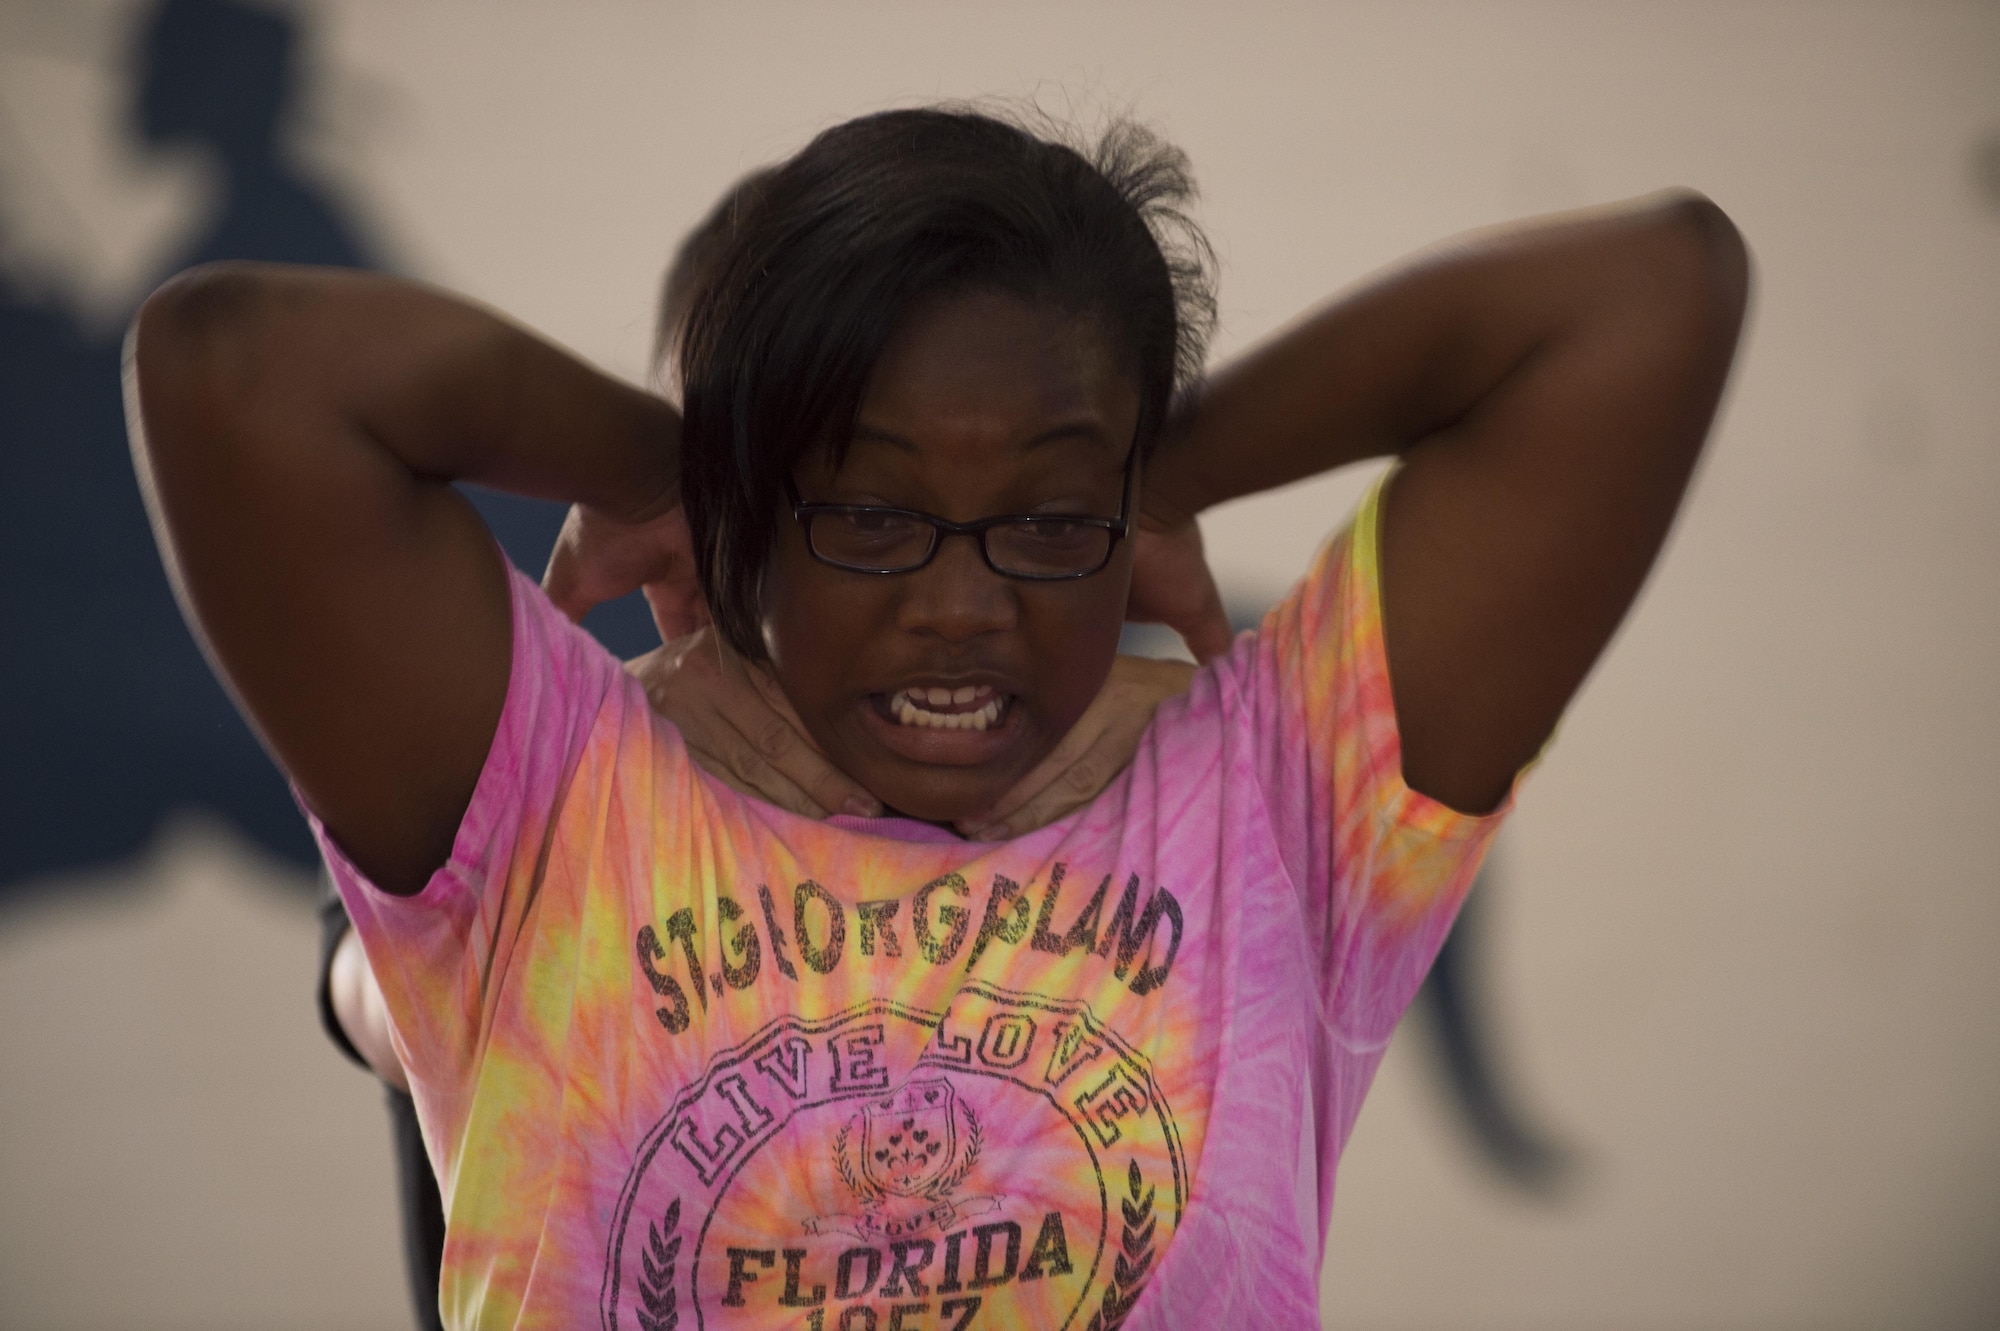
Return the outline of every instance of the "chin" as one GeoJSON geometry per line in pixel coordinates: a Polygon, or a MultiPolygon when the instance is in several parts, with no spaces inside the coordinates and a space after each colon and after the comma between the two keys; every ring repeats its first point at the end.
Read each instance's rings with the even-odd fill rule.
{"type": "Polygon", "coordinates": [[[896,770],[883,773],[881,779],[863,782],[890,810],[899,815],[933,823],[950,824],[989,809],[1015,783],[1011,771],[993,772],[963,768],[932,768],[911,772],[907,763],[895,763],[896,770]]]}

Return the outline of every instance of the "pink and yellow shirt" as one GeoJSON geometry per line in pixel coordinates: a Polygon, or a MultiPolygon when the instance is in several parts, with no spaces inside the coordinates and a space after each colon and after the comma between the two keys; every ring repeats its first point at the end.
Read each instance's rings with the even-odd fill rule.
{"type": "Polygon", "coordinates": [[[1440,945],[1499,818],[1461,816],[1405,786],[1383,643],[1377,564],[1379,486],[1286,600],[1158,714],[1128,769],[1087,808],[1014,842],[981,845],[902,819],[808,821],[737,793],[704,774],[621,665],[515,574],[511,682],[495,738],[448,863],[412,898],[378,892],[320,832],[330,866],[383,991],[445,1201],[442,1305],[446,1325],[652,1331],[790,1327],[837,1331],[1012,1327],[1316,1327],[1319,1267],[1339,1156],[1389,1036],[1440,945]]]}

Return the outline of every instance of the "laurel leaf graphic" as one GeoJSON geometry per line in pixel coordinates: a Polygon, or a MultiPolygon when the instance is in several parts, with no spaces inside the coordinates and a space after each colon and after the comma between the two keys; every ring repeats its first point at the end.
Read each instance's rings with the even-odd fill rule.
{"type": "Polygon", "coordinates": [[[1153,1245],[1157,1223],[1152,1211],[1157,1189],[1147,1187],[1142,1194],[1143,1178],[1135,1158],[1130,1163],[1127,1180],[1129,1199],[1120,1199],[1124,1222],[1121,1233],[1121,1252],[1115,1256],[1113,1274],[1103,1293],[1098,1310],[1091,1319],[1088,1331],[1119,1331],[1142,1291],[1154,1256],[1153,1245]]]}
{"type": "Polygon", "coordinates": [[[681,1209],[680,1198],[675,1198],[658,1224],[649,1224],[647,1246],[641,1251],[642,1271],[638,1285],[642,1308],[634,1311],[642,1331],[678,1331],[677,1291],[673,1287],[676,1265],[683,1238],[677,1233],[681,1209]]]}
{"type": "Polygon", "coordinates": [[[1135,1261],[1128,1261],[1126,1254],[1120,1253],[1115,1255],[1115,1277],[1120,1285],[1130,1288],[1141,1283],[1148,1272],[1153,1254],[1147,1249],[1135,1261]]]}

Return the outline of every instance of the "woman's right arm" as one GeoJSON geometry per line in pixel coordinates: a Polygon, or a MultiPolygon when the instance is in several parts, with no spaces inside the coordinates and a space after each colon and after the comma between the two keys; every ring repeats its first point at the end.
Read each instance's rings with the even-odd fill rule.
{"type": "Polygon", "coordinates": [[[490,745],[508,687],[511,600],[503,558],[454,479],[586,505],[619,519],[644,522],[677,504],[679,419],[666,403],[605,375],[489,312],[419,284],[358,272],[236,264],[197,269],[166,284],[144,304],[127,341],[126,390],[136,463],[169,574],[191,623],[244,712],[343,850],[372,881],[390,892],[416,892],[446,859],[490,745]]]}

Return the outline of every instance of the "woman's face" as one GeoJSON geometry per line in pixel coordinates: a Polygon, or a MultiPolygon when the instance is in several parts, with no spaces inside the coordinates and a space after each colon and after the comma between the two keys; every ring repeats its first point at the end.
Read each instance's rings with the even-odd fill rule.
{"type": "MultiPolygon", "coordinates": [[[[1130,580],[1130,541],[1118,542],[1108,566],[1092,576],[1048,583],[1007,578],[987,567],[974,537],[946,536],[927,567],[886,576],[833,568],[813,558],[799,523],[785,513],[763,590],[764,634],[776,676],[813,738],[833,762],[902,814],[938,822],[983,811],[1056,746],[1101,688],[1116,652],[1130,580]]],[[[809,456],[794,475],[804,502],[895,506],[962,522],[1016,513],[1116,517],[1140,405],[1137,384],[1092,323],[1004,294],[977,291],[928,302],[907,316],[874,367],[847,455],[836,471],[823,455],[809,456]]]]}

